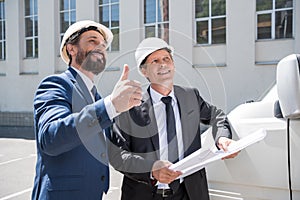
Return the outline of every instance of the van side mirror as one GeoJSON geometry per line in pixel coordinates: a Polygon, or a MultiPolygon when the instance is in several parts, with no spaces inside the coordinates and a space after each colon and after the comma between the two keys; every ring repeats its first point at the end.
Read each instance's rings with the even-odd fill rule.
{"type": "Polygon", "coordinates": [[[292,54],[280,60],[277,66],[277,89],[279,101],[282,113],[285,118],[289,118],[294,119],[300,118],[300,54],[292,54]]]}

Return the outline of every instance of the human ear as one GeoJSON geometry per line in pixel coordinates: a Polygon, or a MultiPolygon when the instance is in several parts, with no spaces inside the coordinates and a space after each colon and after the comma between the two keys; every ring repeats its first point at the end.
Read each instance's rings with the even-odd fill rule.
{"type": "Polygon", "coordinates": [[[69,54],[69,55],[73,56],[77,54],[77,47],[76,46],[71,44],[67,44],[66,47],[66,49],[69,54]]]}

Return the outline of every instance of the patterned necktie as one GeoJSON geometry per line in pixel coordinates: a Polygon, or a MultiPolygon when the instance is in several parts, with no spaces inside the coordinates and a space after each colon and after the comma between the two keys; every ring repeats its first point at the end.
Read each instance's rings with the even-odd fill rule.
{"type": "MultiPolygon", "coordinates": [[[[161,100],[166,106],[166,112],[167,126],[167,130],[168,150],[168,160],[173,163],[177,162],[179,160],[178,153],[178,145],[176,133],[176,125],[174,111],[172,105],[172,97],[168,96],[166,97],[162,97],[161,100]]],[[[169,185],[172,190],[175,191],[178,189],[180,183],[178,179],[169,184],[169,185]]]]}
{"type": "Polygon", "coordinates": [[[95,102],[96,101],[100,99],[101,99],[101,97],[97,91],[96,86],[95,88],[95,84],[91,90],[92,93],[94,97],[95,102]]]}

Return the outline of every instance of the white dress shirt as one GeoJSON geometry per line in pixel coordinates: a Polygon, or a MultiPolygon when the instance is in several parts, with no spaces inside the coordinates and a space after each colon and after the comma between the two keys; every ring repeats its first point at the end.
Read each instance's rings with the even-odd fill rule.
{"type": "MultiPolygon", "coordinates": [[[[165,104],[160,100],[164,96],[154,90],[150,87],[150,93],[152,100],[155,116],[157,123],[159,138],[160,160],[168,160],[168,151],[167,130],[166,115],[165,104]]],[[[174,112],[176,125],[176,133],[178,144],[178,150],[179,160],[183,159],[184,155],[184,149],[182,139],[182,129],[181,125],[180,114],[178,105],[177,100],[174,94],[174,93],[173,89],[170,94],[168,96],[172,97],[172,104],[174,112]]],[[[163,189],[169,188],[168,184],[163,184],[158,182],[158,188],[165,188],[163,189]]]]}

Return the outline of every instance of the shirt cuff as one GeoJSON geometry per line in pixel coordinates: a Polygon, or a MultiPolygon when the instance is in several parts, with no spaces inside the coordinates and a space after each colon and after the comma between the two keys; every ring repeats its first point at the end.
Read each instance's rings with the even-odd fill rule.
{"type": "Polygon", "coordinates": [[[120,113],[116,112],[116,110],[112,103],[111,99],[111,95],[110,95],[104,98],[104,105],[105,103],[106,110],[110,119],[113,120],[113,118],[117,117],[120,113]]]}

